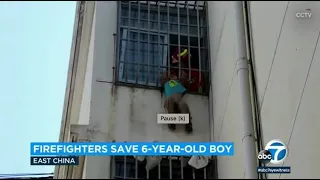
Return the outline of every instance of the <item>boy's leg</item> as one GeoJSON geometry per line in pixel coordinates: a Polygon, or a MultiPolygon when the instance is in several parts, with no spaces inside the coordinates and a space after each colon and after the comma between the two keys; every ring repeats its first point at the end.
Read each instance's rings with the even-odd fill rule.
{"type": "Polygon", "coordinates": [[[188,104],[181,98],[183,97],[182,94],[174,94],[172,97],[178,105],[181,112],[181,113],[185,114],[189,114],[189,122],[190,123],[186,124],[185,128],[186,132],[191,133],[193,131],[192,122],[192,118],[190,110],[188,104]]]}
{"type": "MultiPolygon", "coordinates": [[[[175,102],[173,98],[172,97],[168,97],[165,102],[165,108],[167,109],[168,113],[175,113],[175,102]]],[[[168,126],[170,130],[174,130],[176,129],[176,125],[174,124],[168,124],[168,126]]]]}

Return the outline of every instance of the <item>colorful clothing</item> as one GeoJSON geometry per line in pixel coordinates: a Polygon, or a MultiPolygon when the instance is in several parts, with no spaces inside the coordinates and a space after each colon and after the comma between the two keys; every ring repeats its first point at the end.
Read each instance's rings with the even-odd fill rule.
{"type": "Polygon", "coordinates": [[[173,57],[177,60],[173,60],[172,58],[172,63],[178,63],[179,61],[179,55],[180,57],[180,61],[183,63],[186,63],[187,65],[188,59],[188,50],[187,53],[182,56],[181,57],[180,55],[183,51],[184,50],[180,49],[181,50],[180,54],[178,48],[176,48],[173,54],[173,57]]]}
{"type": "Polygon", "coordinates": [[[165,95],[166,97],[170,97],[172,95],[176,93],[178,93],[182,94],[186,92],[188,90],[179,82],[181,81],[175,80],[171,80],[167,82],[166,82],[164,86],[165,95]]]}
{"type": "MultiPolygon", "coordinates": [[[[189,87],[188,92],[199,92],[200,87],[203,91],[205,83],[204,74],[202,71],[200,74],[198,70],[191,70],[191,78],[189,78],[193,81],[191,81],[189,87]]],[[[186,72],[188,75],[189,77],[189,73],[187,69],[186,72]]]]}

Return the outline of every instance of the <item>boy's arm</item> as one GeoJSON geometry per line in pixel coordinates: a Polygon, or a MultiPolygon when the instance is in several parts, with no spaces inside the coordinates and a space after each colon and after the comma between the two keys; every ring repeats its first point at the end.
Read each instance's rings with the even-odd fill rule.
{"type": "Polygon", "coordinates": [[[167,72],[163,72],[163,74],[161,76],[161,85],[160,89],[161,95],[164,91],[164,86],[165,84],[168,80],[168,73],[167,72]]]}
{"type": "Polygon", "coordinates": [[[182,73],[181,78],[180,76],[180,81],[185,88],[188,89],[189,89],[189,85],[190,85],[188,78],[188,75],[186,73],[182,73]]]}
{"type": "Polygon", "coordinates": [[[180,78],[180,80],[183,86],[188,90],[189,90],[189,86],[190,84],[188,80],[189,79],[184,78],[180,78]]]}
{"type": "Polygon", "coordinates": [[[163,72],[162,76],[161,77],[161,86],[165,86],[163,85],[169,80],[168,77],[168,73],[167,72],[163,72]]]}

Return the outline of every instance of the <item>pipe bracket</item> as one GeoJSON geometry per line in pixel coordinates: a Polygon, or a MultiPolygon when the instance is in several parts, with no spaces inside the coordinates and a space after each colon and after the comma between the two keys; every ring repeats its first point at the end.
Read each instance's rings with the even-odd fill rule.
{"type": "Polygon", "coordinates": [[[253,137],[251,133],[248,133],[244,135],[242,139],[242,143],[244,139],[244,138],[249,137],[253,137]]]}
{"type": "Polygon", "coordinates": [[[248,59],[245,58],[247,57],[243,57],[237,60],[237,75],[240,70],[245,70],[249,71],[249,67],[248,63],[249,63],[248,59]]]}

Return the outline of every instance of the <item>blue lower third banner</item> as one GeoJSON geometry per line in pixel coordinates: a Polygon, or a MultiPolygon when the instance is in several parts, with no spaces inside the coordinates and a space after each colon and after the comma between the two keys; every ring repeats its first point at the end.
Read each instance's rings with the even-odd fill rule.
{"type": "Polygon", "coordinates": [[[30,165],[78,165],[79,163],[79,157],[74,156],[64,157],[57,157],[39,156],[32,156],[30,160],[30,165]]]}
{"type": "Polygon", "coordinates": [[[187,142],[162,142],[127,142],[123,143],[118,142],[106,143],[97,143],[93,142],[89,143],[55,143],[33,142],[30,147],[31,156],[97,156],[124,156],[128,155],[151,156],[172,156],[177,155],[186,156],[190,155],[217,156],[234,156],[234,142],[187,142]]]}

